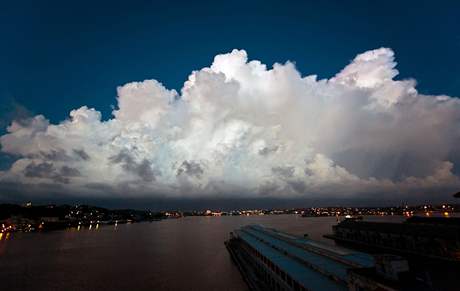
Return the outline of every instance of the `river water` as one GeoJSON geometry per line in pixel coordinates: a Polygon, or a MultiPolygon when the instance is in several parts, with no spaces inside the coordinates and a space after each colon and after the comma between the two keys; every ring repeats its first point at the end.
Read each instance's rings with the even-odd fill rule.
{"type": "Polygon", "coordinates": [[[310,238],[332,244],[333,242],[321,236],[331,232],[331,226],[337,223],[335,217],[303,218],[297,215],[270,215],[261,216],[189,217],[142,223],[105,226],[57,231],[45,233],[16,233],[5,236],[0,240],[0,290],[164,290],[247,290],[246,286],[237,269],[233,264],[224,244],[230,231],[247,224],[261,224],[294,234],[301,235],[308,233],[310,238]]]}

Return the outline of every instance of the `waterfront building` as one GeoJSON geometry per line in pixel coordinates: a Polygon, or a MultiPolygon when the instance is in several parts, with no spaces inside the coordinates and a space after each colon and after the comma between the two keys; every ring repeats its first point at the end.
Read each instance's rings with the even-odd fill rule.
{"type": "Polygon", "coordinates": [[[234,261],[251,290],[412,290],[404,287],[416,285],[407,268],[407,262],[400,258],[383,256],[378,259],[364,253],[328,245],[302,237],[295,236],[273,229],[257,225],[250,225],[241,228],[231,233],[226,245],[234,261]]]}
{"type": "Polygon", "coordinates": [[[41,220],[43,222],[52,222],[50,223],[59,222],[60,220],[60,218],[56,216],[43,216],[38,220],[41,220]]]}
{"type": "Polygon", "coordinates": [[[401,223],[375,222],[351,219],[347,219],[333,227],[333,234],[326,236],[338,242],[347,244],[351,246],[363,247],[376,250],[380,252],[392,253],[409,257],[421,257],[429,259],[437,259],[451,261],[460,261],[460,218],[428,217],[412,217],[401,223]]]}

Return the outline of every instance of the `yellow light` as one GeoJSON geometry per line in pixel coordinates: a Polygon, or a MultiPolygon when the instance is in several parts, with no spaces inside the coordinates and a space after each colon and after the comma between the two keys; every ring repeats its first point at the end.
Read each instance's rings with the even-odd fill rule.
{"type": "Polygon", "coordinates": [[[81,227],[82,226],[78,225],[77,230],[79,231],[81,227]]]}
{"type": "Polygon", "coordinates": [[[449,213],[447,212],[442,213],[445,215],[443,216],[449,216],[449,213]]]}
{"type": "Polygon", "coordinates": [[[0,235],[0,242],[2,240],[3,236],[3,232],[1,232],[0,235]]]}
{"type": "Polygon", "coordinates": [[[96,224],[96,227],[94,228],[98,229],[99,228],[99,224],[96,224]]]}

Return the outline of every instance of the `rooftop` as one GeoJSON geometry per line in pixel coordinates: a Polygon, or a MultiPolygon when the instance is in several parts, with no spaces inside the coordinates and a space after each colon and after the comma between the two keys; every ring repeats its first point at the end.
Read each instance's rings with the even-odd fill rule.
{"type": "Polygon", "coordinates": [[[270,260],[299,283],[309,289],[316,290],[347,290],[347,270],[351,268],[360,267],[370,267],[374,266],[374,261],[372,257],[366,254],[324,244],[305,238],[295,236],[258,225],[251,225],[243,227],[235,232],[235,234],[259,252],[270,260]]]}

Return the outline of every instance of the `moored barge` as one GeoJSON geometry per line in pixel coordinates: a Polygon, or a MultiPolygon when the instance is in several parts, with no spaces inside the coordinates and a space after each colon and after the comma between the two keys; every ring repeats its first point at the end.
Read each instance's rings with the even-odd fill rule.
{"type": "Polygon", "coordinates": [[[393,256],[382,259],[376,259],[368,254],[328,245],[302,237],[294,236],[271,228],[267,228],[259,225],[248,225],[230,233],[230,239],[225,243],[234,261],[251,290],[404,290],[411,290],[404,286],[415,286],[408,270],[407,262],[401,258],[393,256]]]}

